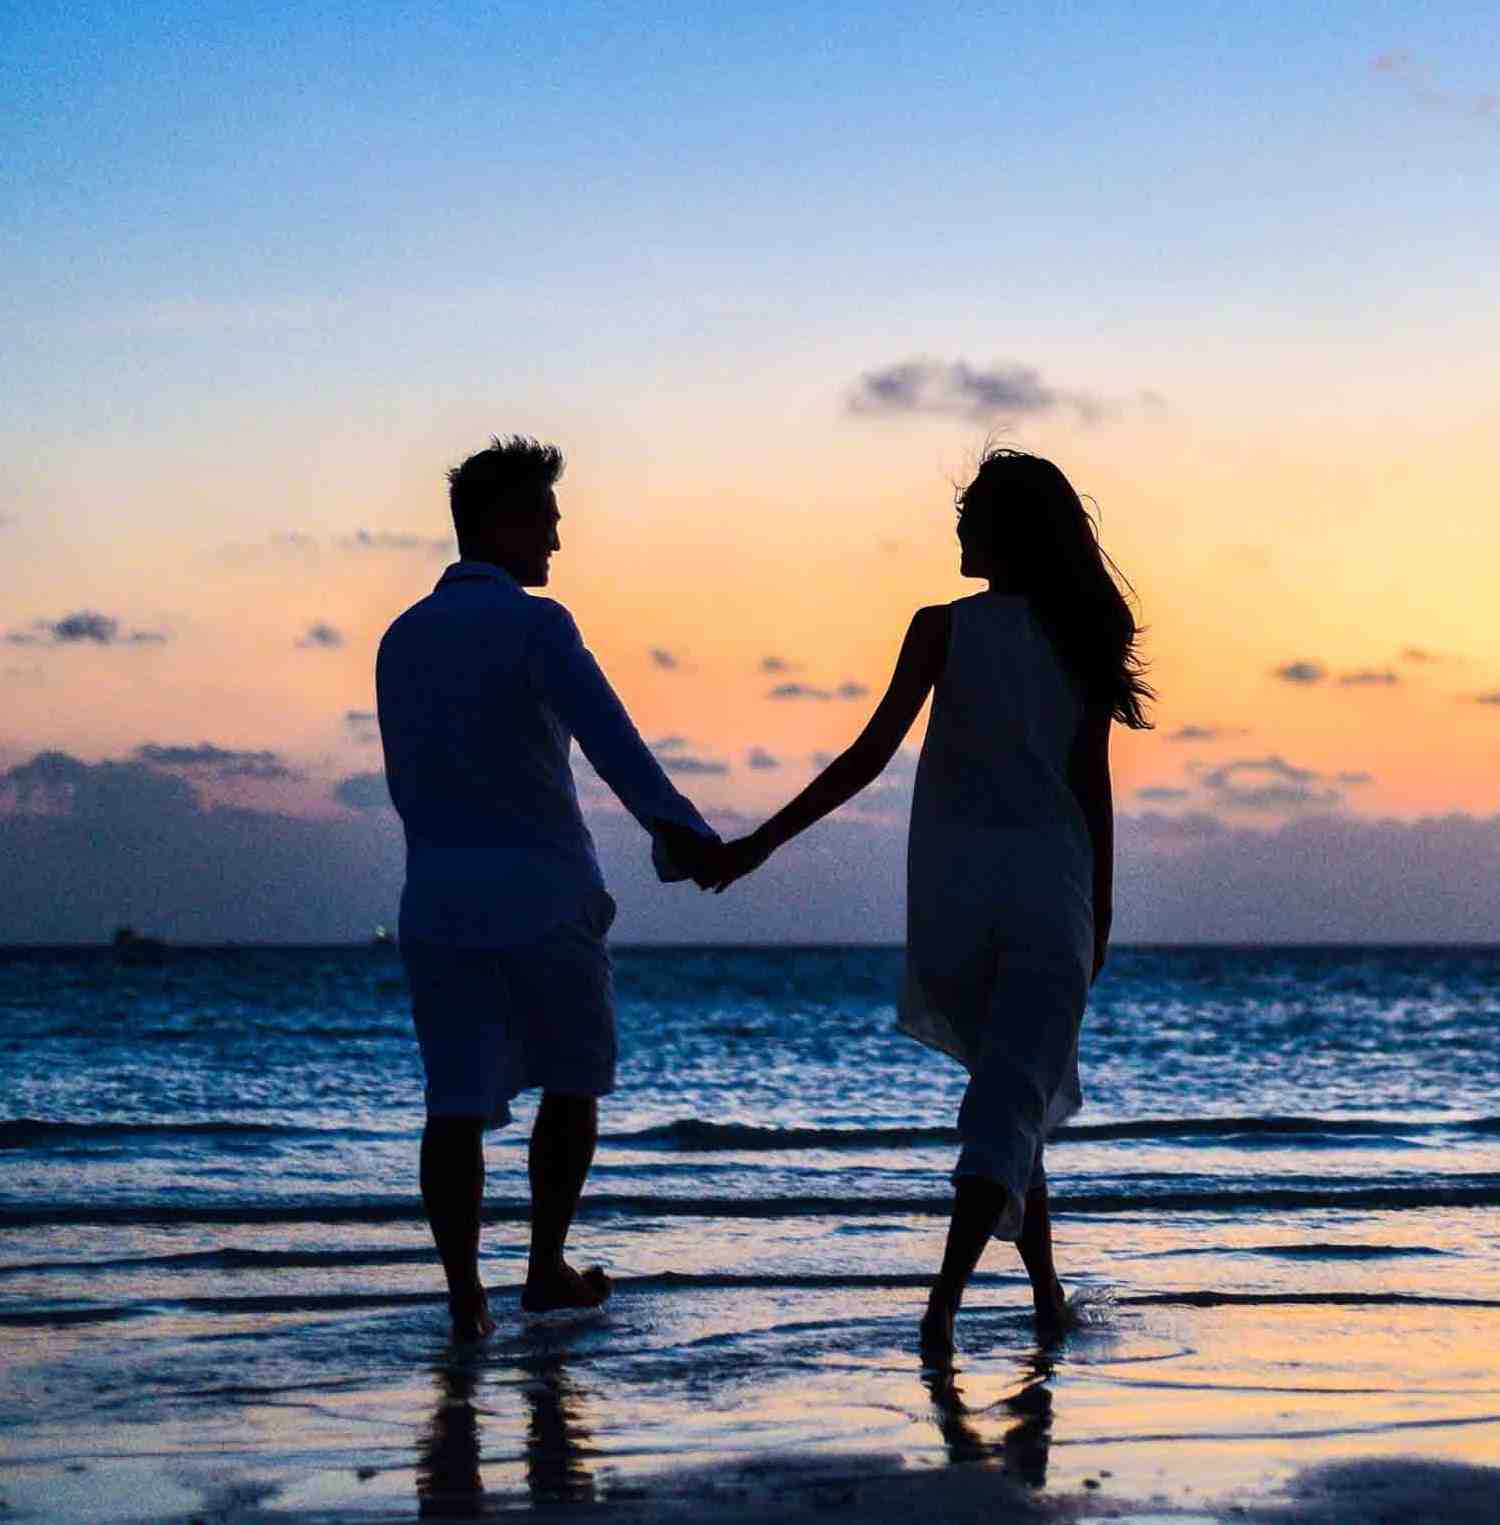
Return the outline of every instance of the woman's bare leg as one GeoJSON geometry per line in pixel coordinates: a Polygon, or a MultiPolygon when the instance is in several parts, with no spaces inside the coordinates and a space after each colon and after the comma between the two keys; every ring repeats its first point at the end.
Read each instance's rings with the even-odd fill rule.
{"type": "Polygon", "coordinates": [[[953,1325],[966,1287],[1005,1208],[1007,1192],[1001,1184],[981,1177],[963,1176],[956,1183],[954,1202],[943,1260],[920,1326],[920,1350],[927,1361],[940,1366],[951,1362],[954,1349],[953,1325]]]}
{"type": "Polygon", "coordinates": [[[1053,1255],[1048,1188],[1044,1174],[1027,1192],[1022,1232],[1018,1241],[1018,1248],[1031,1283],[1038,1330],[1044,1337],[1056,1333],[1063,1323],[1066,1304],[1065,1292],[1057,1276],[1053,1255]]]}

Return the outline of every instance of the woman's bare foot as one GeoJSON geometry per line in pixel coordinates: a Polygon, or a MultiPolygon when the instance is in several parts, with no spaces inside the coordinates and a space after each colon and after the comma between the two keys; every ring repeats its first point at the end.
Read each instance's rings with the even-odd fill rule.
{"type": "Polygon", "coordinates": [[[926,1365],[940,1369],[950,1367],[954,1356],[954,1326],[957,1304],[935,1287],[930,1296],[928,1306],[919,1326],[919,1351],[926,1365]]]}
{"type": "Polygon", "coordinates": [[[1063,1333],[1069,1325],[1069,1317],[1066,1292],[1055,1274],[1052,1278],[1050,1291],[1043,1293],[1034,1289],[1034,1306],[1038,1334],[1043,1340],[1055,1338],[1063,1333]]]}
{"type": "Polygon", "coordinates": [[[600,1306],[611,1295],[612,1283],[601,1267],[595,1266],[581,1273],[560,1261],[557,1265],[540,1270],[530,1269],[521,1296],[521,1307],[525,1312],[536,1313],[567,1309],[586,1309],[600,1306]]]}
{"type": "Polygon", "coordinates": [[[450,1297],[451,1335],[454,1342],[471,1342],[484,1339],[494,1332],[496,1324],[489,1310],[487,1295],[482,1286],[476,1286],[471,1293],[462,1298],[450,1297]]]}

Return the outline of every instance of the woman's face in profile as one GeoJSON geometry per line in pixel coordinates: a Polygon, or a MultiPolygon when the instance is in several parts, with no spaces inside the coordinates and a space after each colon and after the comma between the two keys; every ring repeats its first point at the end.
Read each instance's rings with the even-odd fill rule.
{"type": "Polygon", "coordinates": [[[959,573],[963,577],[986,578],[994,576],[994,555],[982,542],[977,532],[977,523],[966,512],[960,515],[957,533],[961,551],[959,573]]]}

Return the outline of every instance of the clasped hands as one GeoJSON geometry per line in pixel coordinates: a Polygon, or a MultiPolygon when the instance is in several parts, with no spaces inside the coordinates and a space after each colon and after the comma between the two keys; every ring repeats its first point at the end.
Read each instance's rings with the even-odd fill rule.
{"type": "Polygon", "coordinates": [[[731,884],[761,865],[769,856],[774,847],[756,831],[727,843],[705,836],[683,825],[659,820],[653,824],[672,860],[683,869],[699,888],[720,893],[731,884]]]}

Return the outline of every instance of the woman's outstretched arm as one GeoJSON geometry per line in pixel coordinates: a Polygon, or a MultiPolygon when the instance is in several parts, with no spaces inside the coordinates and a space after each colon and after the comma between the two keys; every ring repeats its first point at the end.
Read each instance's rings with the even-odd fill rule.
{"type": "Polygon", "coordinates": [[[722,867],[716,888],[721,890],[765,861],[769,854],[850,799],[878,777],[899,747],[941,673],[948,646],[951,615],[948,605],[918,609],[909,626],[888,689],[861,734],[789,803],[755,831],[722,849],[722,867]]]}
{"type": "Polygon", "coordinates": [[[1088,828],[1093,855],[1094,976],[1098,974],[1105,960],[1112,919],[1114,836],[1112,789],[1109,761],[1109,737],[1112,717],[1108,706],[1094,702],[1086,711],[1069,759],[1068,782],[1082,810],[1088,828]]]}

